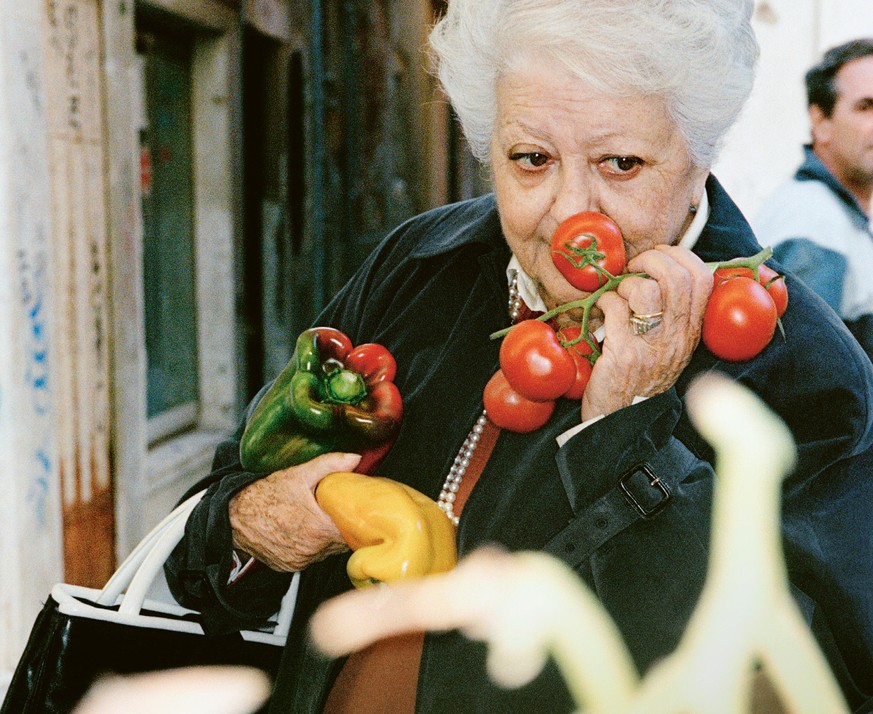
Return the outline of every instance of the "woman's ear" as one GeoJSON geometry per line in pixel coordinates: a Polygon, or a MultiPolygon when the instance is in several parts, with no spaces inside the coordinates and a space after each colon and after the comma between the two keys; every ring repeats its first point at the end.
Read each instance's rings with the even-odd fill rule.
{"type": "Polygon", "coordinates": [[[711,172],[709,168],[698,168],[697,172],[692,181],[693,189],[693,200],[691,204],[695,209],[695,214],[697,205],[705,189],[706,182],[711,172]]]}

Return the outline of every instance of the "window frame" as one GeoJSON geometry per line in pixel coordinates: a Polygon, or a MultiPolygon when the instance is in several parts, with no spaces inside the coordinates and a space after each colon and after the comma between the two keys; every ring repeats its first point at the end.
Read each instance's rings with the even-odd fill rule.
{"type": "Polygon", "coordinates": [[[216,444],[234,428],[238,417],[236,239],[238,157],[233,147],[237,107],[238,13],[216,0],[180,3],[169,0],[146,0],[141,7],[163,13],[190,29],[192,36],[191,93],[192,161],[196,323],[198,356],[199,402],[191,414],[191,405],[150,425],[146,414],[147,360],[145,345],[142,258],[143,241],[139,141],[139,128],[144,114],[141,57],[136,52],[136,13],[123,4],[104,4],[104,40],[107,54],[108,164],[117,180],[110,183],[110,230],[120,238],[112,244],[113,296],[113,445],[118,555],[122,558],[175,503],[184,492],[208,473],[216,444]]]}
{"type": "Polygon", "coordinates": [[[235,380],[227,377],[235,373],[235,328],[232,199],[229,140],[230,124],[228,94],[228,53],[230,38],[225,34],[208,33],[201,29],[193,34],[191,73],[192,176],[194,228],[196,322],[199,388],[197,403],[184,405],[169,413],[163,426],[170,428],[174,418],[181,427],[184,419],[194,417],[183,430],[149,444],[146,461],[146,477],[154,491],[175,480],[189,484],[193,474],[201,475],[208,470],[218,436],[233,426],[235,380]]]}
{"type": "MultiPolygon", "coordinates": [[[[188,397],[155,413],[147,405],[147,439],[150,446],[181,433],[198,427],[202,390],[199,383],[199,316],[202,308],[197,303],[197,282],[195,215],[196,185],[193,167],[194,137],[195,125],[192,109],[193,93],[191,83],[194,79],[191,59],[196,36],[190,28],[180,31],[168,20],[161,21],[144,17],[142,23],[146,29],[137,24],[137,45],[141,34],[161,36],[160,44],[164,47],[173,46],[170,62],[177,61],[185,67],[184,80],[187,102],[184,108],[184,130],[189,133],[183,143],[190,142],[181,153],[185,164],[174,178],[184,176],[186,201],[190,199],[182,224],[185,253],[190,256],[191,284],[180,287],[166,285],[160,280],[160,292],[165,287],[176,296],[192,302],[193,324],[185,324],[185,342],[195,350],[188,375],[196,388],[188,397]],[[179,44],[185,45],[177,50],[179,44]]],[[[154,181],[155,163],[158,158],[158,146],[159,128],[152,126],[156,114],[147,108],[149,94],[147,72],[152,48],[138,52],[140,102],[141,110],[139,133],[148,137],[148,144],[144,148],[148,151],[152,175],[148,177],[150,183],[154,181]]],[[[145,179],[141,163],[141,199],[143,227],[143,274],[144,292],[147,273],[145,266],[149,251],[147,245],[149,239],[166,240],[159,230],[147,235],[145,229],[145,179]]],[[[147,363],[146,386],[148,396],[153,388],[150,366],[153,360],[149,351],[148,330],[146,330],[146,357],[147,363]]],[[[148,294],[144,294],[144,318],[147,326],[150,315],[148,294]]],[[[154,186],[148,188],[152,200],[156,200],[154,186]]],[[[176,156],[178,147],[173,146],[170,151],[176,156]]],[[[167,317],[155,315],[156,320],[167,317]]],[[[155,220],[159,216],[155,207],[155,220]]]]}

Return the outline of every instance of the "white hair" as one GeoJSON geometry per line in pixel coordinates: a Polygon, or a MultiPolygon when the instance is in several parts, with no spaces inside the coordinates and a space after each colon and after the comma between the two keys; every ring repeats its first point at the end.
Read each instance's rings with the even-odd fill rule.
{"type": "Polygon", "coordinates": [[[459,119],[472,152],[482,163],[490,164],[490,143],[496,120],[498,79],[531,53],[544,54],[599,91],[615,96],[660,96],[686,140],[691,158],[698,167],[710,168],[715,161],[726,134],[738,116],[752,88],[759,47],[750,24],[754,0],[449,0],[447,11],[431,31],[430,40],[436,63],[437,75],[459,119]]]}

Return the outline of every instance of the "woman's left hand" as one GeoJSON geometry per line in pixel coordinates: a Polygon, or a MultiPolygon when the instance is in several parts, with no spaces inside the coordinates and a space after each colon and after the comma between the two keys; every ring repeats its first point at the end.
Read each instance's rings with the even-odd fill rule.
{"type": "Polygon", "coordinates": [[[604,316],[603,352],[596,362],[582,400],[582,420],[608,414],[631,404],[635,396],[648,397],[662,393],[673,385],[689,361],[700,339],[703,316],[712,287],[712,273],[697,256],[685,248],[662,245],[635,256],[628,264],[628,272],[646,273],[650,278],[629,277],[622,281],[617,290],[607,292],[598,299],[597,304],[604,316]],[[632,313],[639,315],[663,314],[661,322],[644,334],[634,334],[629,325],[632,313]]]}

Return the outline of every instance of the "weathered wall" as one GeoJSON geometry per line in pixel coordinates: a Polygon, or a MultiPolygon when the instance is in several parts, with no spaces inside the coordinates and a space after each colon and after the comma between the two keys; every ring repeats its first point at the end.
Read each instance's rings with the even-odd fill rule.
{"type": "Polygon", "coordinates": [[[0,68],[3,102],[0,109],[0,212],[4,222],[0,231],[3,339],[0,363],[0,450],[3,478],[0,482],[0,512],[5,527],[0,532],[0,561],[5,564],[0,586],[0,670],[11,668],[35,616],[53,584],[61,579],[85,585],[101,585],[113,571],[114,553],[109,430],[109,313],[98,6],[96,0],[59,0],[43,3],[21,3],[4,7],[0,68]]]}
{"type": "Polygon", "coordinates": [[[43,27],[52,215],[51,244],[55,317],[52,323],[54,354],[53,378],[58,407],[55,420],[58,467],[61,485],[64,532],[64,577],[67,582],[95,587],[104,584],[114,569],[114,522],[110,444],[110,320],[103,117],[99,6],[97,0],[56,0],[46,3],[43,27]]]}
{"type": "Polygon", "coordinates": [[[4,670],[11,669],[34,617],[52,584],[60,578],[62,572],[60,494],[54,420],[56,402],[53,372],[56,354],[51,334],[52,315],[57,306],[53,298],[49,180],[42,13],[42,3],[5,4],[0,16],[0,336],[0,558],[4,568],[0,581],[0,687],[4,670]]]}

